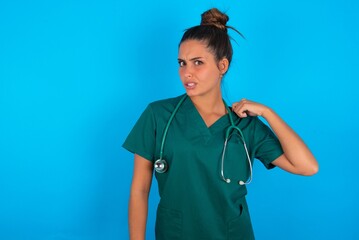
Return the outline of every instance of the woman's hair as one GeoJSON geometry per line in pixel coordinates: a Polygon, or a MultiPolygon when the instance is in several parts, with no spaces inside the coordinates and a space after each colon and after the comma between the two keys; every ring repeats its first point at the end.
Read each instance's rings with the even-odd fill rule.
{"type": "Polygon", "coordinates": [[[232,59],[233,51],[229,36],[226,30],[229,28],[237,32],[243,37],[241,33],[232,27],[226,25],[229,19],[227,15],[223,13],[216,8],[211,8],[213,9],[208,10],[201,14],[201,21],[200,25],[192,27],[186,30],[183,35],[179,45],[181,45],[184,41],[189,40],[196,40],[201,41],[207,44],[208,49],[213,53],[217,62],[223,58],[227,58],[230,64],[232,59]]]}

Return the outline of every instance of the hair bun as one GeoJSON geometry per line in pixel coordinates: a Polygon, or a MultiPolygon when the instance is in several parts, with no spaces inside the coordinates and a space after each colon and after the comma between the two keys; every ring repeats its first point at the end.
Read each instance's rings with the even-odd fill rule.
{"type": "Polygon", "coordinates": [[[210,25],[214,26],[223,30],[227,30],[227,26],[226,25],[229,19],[229,17],[225,14],[220,11],[216,8],[213,8],[201,14],[201,25],[210,25]]]}

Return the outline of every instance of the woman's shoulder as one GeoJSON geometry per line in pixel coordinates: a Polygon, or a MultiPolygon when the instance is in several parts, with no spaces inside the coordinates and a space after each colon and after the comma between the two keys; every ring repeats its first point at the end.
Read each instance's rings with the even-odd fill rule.
{"type": "Polygon", "coordinates": [[[235,113],[231,113],[236,116],[235,117],[234,119],[235,125],[237,125],[240,129],[253,128],[257,125],[259,124],[263,124],[263,123],[259,118],[258,116],[248,116],[244,118],[243,118],[238,117],[235,113]]]}
{"type": "Polygon", "coordinates": [[[153,102],[152,101],[149,105],[149,107],[153,109],[152,110],[156,112],[159,111],[163,111],[165,110],[172,111],[176,106],[184,95],[183,93],[182,95],[175,97],[165,99],[157,100],[153,102]]]}

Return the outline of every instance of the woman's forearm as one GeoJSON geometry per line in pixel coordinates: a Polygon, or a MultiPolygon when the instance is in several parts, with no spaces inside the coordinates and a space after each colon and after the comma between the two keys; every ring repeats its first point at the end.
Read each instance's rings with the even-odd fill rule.
{"type": "Polygon", "coordinates": [[[145,159],[139,155],[135,154],[134,172],[131,187],[129,205],[129,224],[130,240],[144,240],[146,233],[146,227],[148,208],[148,200],[152,179],[152,174],[153,166],[151,161],[145,159]]]}
{"type": "Polygon", "coordinates": [[[146,227],[148,208],[148,193],[142,192],[131,191],[130,195],[129,208],[129,223],[130,239],[133,240],[143,240],[145,239],[146,227]]]}

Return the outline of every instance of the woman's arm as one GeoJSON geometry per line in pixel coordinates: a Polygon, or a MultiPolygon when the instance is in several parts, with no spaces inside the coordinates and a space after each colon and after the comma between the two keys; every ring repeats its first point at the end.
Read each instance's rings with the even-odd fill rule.
{"type": "Polygon", "coordinates": [[[256,116],[262,116],[268,123],[278,138],[285,153],[271,163],[291,173],[309,176],[309,175],[313,175],[318,172],[319,167],[317,162],[310,150],[298,135],[271,109],[261,104],[244,99],[239,102],[233,104],[232,109],[239,117],[256,116]]]}
{"type": "Polygon", "coordinates": [[[139,155],[135,154],[134,172],[131,187],[129,205],[129,224],[130,240],[145,240],[146,227],[148,208],[148,198],[151,186],[153,166],[152,162],[147,160],[139,155]]]}

